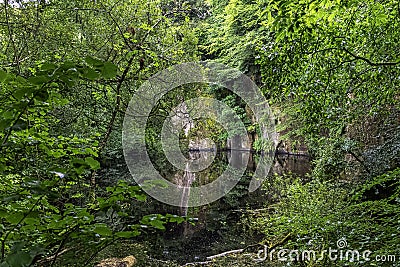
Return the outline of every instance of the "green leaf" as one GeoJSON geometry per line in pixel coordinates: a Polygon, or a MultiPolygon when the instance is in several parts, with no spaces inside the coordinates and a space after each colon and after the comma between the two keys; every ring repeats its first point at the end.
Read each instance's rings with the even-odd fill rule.
{"type": "Polygon", "coordinates": [[[183,217],[175,215],[171,215],[169,214],[168,213],[167,218],[169,218],[169,222],[173,222],[171,223],[175,222],[179,224],[180,223],[184,222],[186,220],[183,217]]]}
{"type": "Polygon", "coordinates": [[[89,65],[96,67],[102,67],[104,64],[104,62],[102,61],[89,56],[88,55],[85,59],[85,62],[89,65]]]}
{"type": "Polygon", "coordinates": [[[28,82],[35,85],[41,85],[46,83],[52,79],[49,76],[45,75],[40,75],[42,76],[33,76],[28,79],[28,82]]]}
{"type": "Polygon", "coordinates": [[[24,220],[25,224],[32,225],[37,225],[39,224],[39,220],[35,218],[27,218],[24,220]]]}
{"type": "Polygon", "coordinates": [[[26,79],[20,76],[16,76],[15,79],[17,82],[22,84],[26,83],[26,79]]]}
{"type": "Polygon", "coordinates": [[[0,209],[0,218],[6,218],[8,216],[9,212],[8,211],[4,209],[0,209]]]}
{"type": "Polygon", "coordinates": [[[109,62],[105,62],[104,65],[104,67],[102,69],[102,76],[107,79],[109,79],[114,78],[117,74],[117,70],[118,70],[117,66],[109,62]]]}
{"type": "Polygon", "coordinates": [[[2,70],[0,70],[0,82],[1,82],[5,81],[8,76],[7,72],[6,72],[2,70]]]}
{"type": "Polygon", "coordinates": [[[24,216],[24,214],[22,213],[10,213],[12,214],[8,214],[10,215],[6,217],[6,219],[9,223],[14,224],[19,223],[24,216]]]}
{"type": "Polygon", "coordinates": [[[6,262],[8,263],[10,267],[22,267],[29,266],[31,263],[33,259],[33,257],[28,253],[23,251],[19,251],[19,252],[10,255],[6,258],[6,262]]]}
{"type": "Polygon", "coordinates": [[[98,153],[94,151],[92,151],[94,150],[90,148],[86,148],[85,151],[87,154],[90,154],[96,157],[98,156],[98,153]]]}
{"type": "Polygon", "coordinates": [[[58,71],[57,69],[58,72],[66,71],[70,69],[72,69],[76,67],[76,64],[72,62],[68,61],[64,62],[60,67],[58,71]]]}
{"type": "Polygon", "coordinates": [[[52,63],[45,63],[41,65],[40,70],[45,71],[51,71],[55,69],[56,69],[57,65],[56,65],[52,63]]]}
{"type": "Polygon", "coordinates": [[[45,101],[49,98],[49,94],[46,89],[43,89],[39,91],[35,94],[34,98],[37,100],[41,101],[45,101]]]}
{"type": "Polygon", "coordinates": [[[86,156],[85,161],[91,168],[92,169],[96,170],[100,168],[100,163],[96,160],[91,157],[87,157],[86,156]]]}
{"type": "Polygon", "coordinates": [[[96,233],[102,236],[110,236],[112,235],[112,231],[109,228],[109,227],[103,224],[99,224],[94,226],[96,227],[92,230],[96,233]]]}
{"type": "Polygon", "coordinates": [[[62,75],[59,77],[61,81],[65,83],[68,86],[73,86],[75,83],[74,78],[69,77],[71,76],[66,75],[62,75]]]}
{"type": "Polygon", "coordinates": [[[21,100],[25,95],[28,95],[33,92],[36,87],[32,87],[33,86],[29,87],[23,87],[17,90],[13,93],[13,95],[17,100],[21,100]]]}
{"type": "Polygon", "coordinates": [[[74,168],[81,167],[79,166],[86,165],[86,163],[83,159],[77,158],[75,158],[70,161],[71,165],[73,165],[74,168]]]}
{"type": "Polygon", "coordinates": [[[20,119],[18,120],[17,120],[11,128],[11,129],[16,130],[18,131],[27,129],[28,125],[25,120],[20,119]]]}
{"type": "Polygon", "coordinates": [[[157,219],[150,221],[150,225],[156,228],[161,230],[165,230],[164,222],[157,219]]]}
{"type": "Polygon", "coordinates": [[[387,15],[383,13],[379,13],[381,14],[378,14],[375,18],[378,23],[379,24],[383,24],[387,22],[387,15]]]}
{"type": "Polygon", "coordinates": [[[123,238],[130,238],[135,237],[141,234],[140,233],[139,231],[121,231],[123,232],[118,232],[117,231],[116,236],[123,238]]]}
{"type": "Polygon", "coordinates": [[[11,111],[6,111],[2,113],[3,118],[6,119],[10,119],[14,118],[14,113],[11,111]]]}
{"type": "Polygon", "coordinates": [[[93,70],[95,69],[87,68],[82,75],[85,78],[92,80],[94,80],[100,77],[100,75],[97,71],[93,70]]]}
{"type": "Polygon", "coordinates": [[[130,195],[139,201],[146,201],[147,197],[145,194],[134,193],[130,193],[132,194],[130,195]]]}
{"type": "Polygon", "coordinates": [[[3,131],[9,127],[10,127],[11,124],[13,120],[11,119],[2,119],[4,120],[0,120],[0,131],[3,131]]]}

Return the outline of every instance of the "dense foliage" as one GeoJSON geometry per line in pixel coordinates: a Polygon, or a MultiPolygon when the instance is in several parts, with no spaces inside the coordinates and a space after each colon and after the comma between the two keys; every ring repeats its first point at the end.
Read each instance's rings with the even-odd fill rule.
{"type": "MultiPolygon", "coordinates": [[[[90,266],[102,250],[122,240],[132,240],[146,246],[140,235],[157,236],[157,231],[164,231],[172,224],[193,221],[189,218],[170,214],[167,208],[148,198],[127,173],[121,147],[121,133],[123,117],[131,96],[142,83],[157,72],[177,63],[201,60],[216,60],[243,71],[259,85],[275,113],[280,138],[289,152],[306,149],[312,160],[312,172],[303,178],[292,175],[274,176],[262,185],[267,195],[263,209],[249,212],[242,220],[243,229],[263,238],[262,244],[289,249],[316,250],[335,247],[338,240],[345,239],[353,249],[370,249],[374,255],[400,255],[399,245],[400,155],[400,2],[393,0],[253,0],[167,1],[113,0],[79,1],[6,0],[1,3],[0,24],[0,266],[90,266]],[[78,260],[70,251],[85,252],[78,260]]],[[[162,123],[174,107],[189,98],[201,95],[219,99],[234,109],[254,138],[261,135],[256,123],[241,98],[225,89],[204,85],[189,85],[170,92],[154,108],[146,130],[146,141],[154,161],[161,173],[171,173],[175,171],[163,156],[159,138],[162,123]]],[[[223,148],[228,134],[213,120],[199,120],[183,142],[182,150],[187,148],[187,139],[209,137],[223,148]]],[[[293,266],[365,266],[366,262],[330,261],[312,261],[292,262],[293,266]]],[[[232,206],[240,202],[247,185],[243,181],[224,201],[232,206]]],[[[253,145],[254,150],[263,151],[263,141],[258,138],[253,145]]],[[[393,262],[375,264],[381,266],[395,266],[393,262]]],[[[225,164],[214,166],[221,173],[225,164]]]]}
{"type": "Polygon", "coordinates": [[[37,263],[53,265],[59,254],[73,246],[86,250],[93,250],[76,262],[76,258],[68,259],[73,264],[89,264],[96,252],[120,238],[131,238],[140,234],[144,225],[163,230],[166,222],[180,222],[184,219],[173,215],[147,215],[134,208],[138,201],[143,201],[147,198],[138,187],[123,182],[115,183],[122,173],[101,177],[98,172],[110,157],[120,158],[120,133],[121,115],[135,87],[159,69],[184,60],[194,59],[196,38],[190,28],[192,9],[188,6],[178,6],[156,1],[152,2],[62,1],[6,1],[2,3],[1,20],[1,68],[0,72],[1,100],[1,157],[0,161],[1,177],[1,241],[0,245],[2,266],[27,266],[37,263]]]}
{"type": "MultiPolygon", "coordinates": [[[[400,14],[399,1],[249,1],[232,0],[227,2],[221,1],[211,1],[215,12],[211,18],[204,22],[205,31],[201,48],[209,58],[217,58],[241,69],[253,77],[262,77],[260,84],[276,110],[281,123],[278,127],[282,134],[281,138],[293,149],[304,141],[313,160],[312,176],[303,181],[288,177],[277,177],[264,186],[271,192],[280,192],[276,197],[277,204],[254,217],[252,229],[261,229],[266,241],[273,244],[285,239],[284,247],[288,249],[319,250],[329,247],[335,248],[338,240],[345,238],[352,247],[368,248],[376,254],[389,254],[398,255],[398,204],[399,130],[399,111],[400,53],[398,45],[400,14]]],[[[348,262],[304,262],[308,266],[347,266],[348,262]]],[[[392,262],[373,264],[393,266],[392,262]]],[[[355,267],[366,263],[354,262],[355,267]]]]}

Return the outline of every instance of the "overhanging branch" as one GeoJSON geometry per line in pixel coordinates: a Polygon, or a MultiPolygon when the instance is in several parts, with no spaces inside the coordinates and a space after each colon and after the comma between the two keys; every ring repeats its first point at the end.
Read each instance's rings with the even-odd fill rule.
{"type": "Polygon", "coordinates": [[[394,66],[400,64],[400,61],[394,62],[374,62],[367,58],[363,57],[357,55],[345,48],[342,48],[343,50],[344,51],[350,55],[355,59],[357,60],[361,60],[372,66],[394,66]]]}

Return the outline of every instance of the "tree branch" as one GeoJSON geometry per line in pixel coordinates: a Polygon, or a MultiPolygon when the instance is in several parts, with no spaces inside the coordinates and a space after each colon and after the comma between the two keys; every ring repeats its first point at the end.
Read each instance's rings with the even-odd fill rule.
{"type": "Polygon", "coordinates": [[[372,66],[394,66],[400,64],[400,61],[394,62],[373,62],[369,59],[364,57],[359,56],[350,51],[345,48],[342,48],[343,50],[344,51],[350,55],[354,58],[358,60],[361,60],[372,66]]]}

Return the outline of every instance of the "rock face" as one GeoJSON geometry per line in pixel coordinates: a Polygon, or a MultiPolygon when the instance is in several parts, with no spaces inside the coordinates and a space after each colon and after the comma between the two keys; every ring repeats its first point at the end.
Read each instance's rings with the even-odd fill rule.
{"type": "Polygon", "coordinates": [[[394,131],[393,136],[389,139],[385,140],[382,144],[369,149],[363,153],[364,163],[365,167],[368,169],[371,176],[375,176],[383,174],[383,173],[394,169],[400,166],[400,125],[394,131]]]}
{"type": "Polygon", "coordinates": [[[120,259],[122,258],[113,258],[105,259],[100,262],[96,265],[93,267],[132,267],[136,262],[136,258],[133,256],[127,256],[127,257],[120,259]]]}

